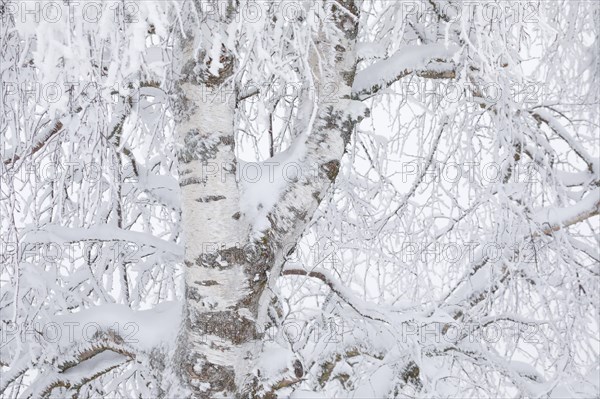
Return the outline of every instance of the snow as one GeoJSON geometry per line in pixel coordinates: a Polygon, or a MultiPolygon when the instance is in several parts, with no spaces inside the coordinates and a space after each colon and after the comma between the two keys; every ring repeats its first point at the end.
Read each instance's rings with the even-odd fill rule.
{"type": "Polygon", "coordinates": [[[253,230],[255,234],[271,227],[267,217],[288,185],[300,178],[305,174],[316,173],[300,162],[306,150],[301,140],[306,137],[302,134],[291,147],[277,154],[263,162],[246,162],[238,159],[238,177],[241,186],[240,209],[249,223],[253,226],[253,230]]]}
{"type": "MultiPolygon", "coordinates": [[[[380,307],[374,306],[367,303],[361,299],[353,292],[351,288],[341,284],[337,278],[332,275],[329,271],[321,268],[314,268],[309,271],[305,271],[307,276],[309,272],[315,275],[320,275],[324,277],[326,281],[322,283],[328,284],[329,288],[355,310],[359,315],[376,320],[386,321],[386,317],[390,316],[380,311],[380,307]]],[[[293,264],[286,264],[286,269],[290,270],[294,270],[293,264]]],[[[300,278],[311,278],[311,277],[306,277],[300,274],[300,278]]],[[[288,271],[289,276],[294,274],[288,271]]]]}
{"type": "Polygon", "coordinates": [[[355,100],[346,100],[345,99],[346,103],[344,107],[346,116],[353,120],[359,120],[367,115],[369,111],[368,107],[361,101],[355,100]]]}
{"type": "Polygon", "coordinates": [[[271,376],[276,376],[287,368],[288,368],[294,358],[294,353],[290,350],[281,346],[274,342],[267,342],[263,351],[261,357],[257,363],[257,367],[261,370],[261,374],[268,377],[271,376]]]}
{"type": "Polygon", "coordinates": [[[92,240],[111,241],[118,240],[136,244],[142,247],[146,245],[151,246],[166,253],[176,257],[183,257],[183,248],[179,245],[173,242],[166,241],[146,233],[121,229],[115,226],[107,225],[98,225],[88,228],[83,228],[67,227],[55,225],[47,225],[40,229],[28,232],[23,238],[22,243],[51,243],[63,244],[71,242],[78,242],[84,240],[92,240]]]}
{"type": "Polygon", "coordinates": [[[469,299],[472,295],[481,291],[487,287],[492,277],[492,262],[488,262],[483,251],[479,248],[477,249],[473,264],[476,265],[481,264],[482,261],[486,263],[474,273],[466,276],[461,279],[465,283],[460,284],[458,288],[450,294],[446,300],[448,304],[453,305],[458,304],[465,300],[469,299]]]}
{"type": "Polygon", "coordinates": [[[378,43],[370,42],[366,43],[358,43],[356,49],[358,58],[363,59],[381,58],[385,56],[386,51],[384,46],[378,43]]]}
{"type": "Polygon", "coordinates": [[[81,381],[97,372],[111,368],[123,362],[127,358],[124,356],[109,349],[98,354],[87,360],[86,360],[67,370],[62,374],[72,381],[81,381]]]}
{"type": "Polygon", "coordinates": [[[554,399],[579,399],[598,398],[599,386],[600,385],[586,382],[573,381],[572,383],[561,383],[554,387],[548,396],[549,398],[554,399]]]}
{"type": "Polygon", "coordinates": [[[56,316],[53,321],[61,327],[60,344],[65,347],[74,342],[93,342],[94,332],[112,330],[119,334],[124,339],[125,343],[144,351],[149,351],[162,345],[169,345],[175,342],[180,323],[181,311],[181,303],[173,301],[167,301],[158,304],[154,308],[147,310],[134,310],[125,305],[117,304],[108,304],[98,305],[93,308],[74,313],[56,316]]]}
{"type": "Polygon", "coordinates": [[[352,398],[383,398],[389,396],[391,385],[395,375],[394,371],[388,365],[383,365],[375,371],[366,382],[363,382],[353,394],[352,398]]]}
{"type": "Polygon", "coordinates": [[[535,222],[539,224],[544,228],[548,227],[553,228],[567,226],[585,215],[589,215],[600,212],[600,187],[593,190],[584,198],[577,203],[571,206],[562,208],[549,208],[538,211],[534,217],[535,222]]]}
{"type": "Polygon", "coordinates": [[[513,360],[509,363],[509,367],[514,371],[518,373],[520,376],[525,377],[531,379],[535,381],[542,381],[543,378],[540,372],[534,367],[527,363],[513,360]]]}
{"type": "Polygon", "coordinates": [[[180,209],[180,190],[179,185],[176,179],[169,175],[158,175],[150,172],[140,165],[137,165],[139,176],[139,178],[136,184],[139,188],[145,190],[160,201],[161,203],[166,205],[173,209],[180,209]]]}
{"type": "Polygon", "coordinates": [[[587,171],[583,172],[574,172],[556,171],[555,175],[561,183],[568,187],[575,186],[579,186],[589,184],[594,180],[594,176],[587,171]]]}
{"type": "Polygon", "coordinates": [[[300,389],[295,391],[288,397],[291,399],[323,399],[325,398],[323,394],[324,393],[300,389]]]}
{"type": "MultiPolygon", "coordinates": [[[[425,68],[432,69],[432,65],[428,65],[438,59],[447,59],[452,57],[458,51],[458,47],[451,45],[447,47],[444,44],[436,43],[425,45],[409,45],[401,47],[396,53],[387,59],[379,61],[359,72],[356,77],[352,88],[353,92],[358,93],[362,91],[368,90],[375,86],[382,85],[392,82],[401,74],[407,71],[425,69],[425,68]]],[[[448,70],[447,66],[440,64],[434,67],[441,71],[448,70]]]]}
{"type": "MultiPolygon", "coordinates": [[[[207,244],[229,245],[247,240],[248,226],[257,234],[270,227],[269,213],[284,228],[335,244],[338,263],[303,253],[295,266],[305,273],[279,279],[282,258],[275,258],[265,293],[280,295],[283,318],[311,327],[338,319],[341,331],[314,330],[315,342],[296,341],[289,348],[264,341],[255,344],[265,350],[257,360],[263,379],[290,372],[290,360],[300,358],[308,371],[290,390],[292,398],[357,397],[388,397],[409,357],[420,366],[423,388],[412,396],[403,385],[397,396],[448,397],[597,397],[600,390],[598,361],[597,215],[600,202],[598,148],[596,98],[583,97],[596,76],[597,36],[579,29],[594,23],[583,5],[560,4],[550,16],[551,35],[539,36],[544,24],[519,27],[515,35],[463,17],[457,33],[452,25],[426,18],[415,21],[393,15],[403,4],[367,4],[358,40],[375,40],[357,45],[356,54],[367,67],[357,75],[354,91],[385,85],[402,76],[427,71],[448,71],[459,46],[403,44],[435,40],[465,44],[458,83],[481,79],[485,82],[521,83],[520,60],[532,58],[541,84],[562,98],[541,98],[548,110],[529,108],[548,122],[538,127],[524,104],[498,103],[493,111],[461,102],[444,109],[431,106],[429,93],[410,110],[388,95],[384,104],[372,103],[376,117],[358,128],[331,196],[323,202],[308,227],[293,218],[296,209],[313,211],[315,186],[289,183],[314,172],[305,164],[325,160],[341,148],[337,138],[317,142],[307,155],[304,147],[318,108],[304,100],[291,135],[301,134],[287,151],[257,163],[238,161],[242,193],[234,183],[215,180],[181,189],[174,176],[175,153],[162,144],[171,141],[171,130],[199,129],[213,145],[238,128],[240,114],[218,104],[204,105],[186,126],[173,120],[171,89],[178,61],[173,50],[181,40],[173,33],[173,20],[164,17],[174,2],[139,2],[138,24],[118,22],[106,2],[101,23],[34,21],[31,14],[8,20],[0,65],[3,81],[44,83],[68,80],[92,80],[104,88],[119,86],[119,95],[137,92],[123,83],[156,80],[171,94],[155,87],[140,88],[140,101],[125,121],[119,148],[106,136],[118,122],[114,116],[130,111],[101,96],[88,103],[75,88],[75,105],[86,111],[69,117],[66,96],[50,106],[32,99],[2,102],[8,132],[3,156],[21,155],[12,172],[46,158],[88,160],[130,148],[138,162],[139,182],[127,181],[118,193],[115,180],[97,187],[58,182],[45,188],[30,181],[16,184],[2,176],[2,244],[79,242],[97,240],[133,242],[148,250],[136,265],[114,260],[91,266],[78,259],[73,263],[2,261],[0,322],[59,324],[60,342],[15,340],[0,347],[3,382],[11,387],[5,394],[25,391],[32,380],[55,381],[65,355],[77,357],[76,344],[88,342],[96,331],[115,330],[138,357],[127,364],[132,373],[107,378],[105,396],[143,396],[141,390],[158,385],[149,377],[163,370],[144,370],[147,351],[175,346],[182,304],[167,301],[148,309],[157,299],[183,296],[180,262],[184,249],[165,237],[187,240],[186,260],[196,265],[207,244]],[[555,182],[494,183],[483,188],[476,183],[459,187],[444,181],[422,184],[400,213],[393,211],[405,188],[399,184],[399,162],[428,158],[429,141],[443,112],[450,118],[432,160],[439,162],[499,161],[521,139],[523,154],[531,155],[541,177],[557,177],[555,182]],[[427,355],[432,338],[417,336],[416,324],[475,322],[484,325],[506,317],[515,324],[544,323],[536,348],[511,342],[495,345],[479,342],[427,355]],[[481,249],[475,261],[403,261],[402,242],[441,244],[474,238],[490,242],[525,241],[532,231],[543,246],[538,265],[516,264],[512,252],[476,270],[485,258],[481,249]],[[342,356],[325,388],[317,382],[321,365],[336,355],[342,356]],[[466,300],[494,285],[497,294],[469,307],[466,300]],[[65,128],[41,147],[59,118],[65,128]],[[539,237],[544,230],[572,226],[554,237],[539,237]],[[385,230],[375,231],[381,218],[392,216],[385,230]],[[115,227],[120,213],[132,231],[115,227]],[[149,23],[156,28],[153,43],[147,41],[149,23]],[[342,384],[336,373],[350,374],[350,384],[342,384]],[[194,211],[178,218],[181,205],[194,211]],[[589,55],[580,51],[580,40],[590,47],[589,55]],[[504,267],[511,274],[497,285],[504,267]],[[498,371],[508,374],[506,381],[497,379],[498,371]],[[27,376],[8,383],[23,370],[27,376]],[[161,204],[146,204],[149,195],[161,204]]],[[[336,27],[310,15],[299,23],[263,14],[264,25],[237,21],[222,29],[211,17],[199,22],[200,35],[191,48],[213,59],[210,72],[218,72],[222,45],[235,47],[241,70],[233,71],[232,80],[259,79],[298,70],[293,77],[316,89],[330,73],[328,40],[335,39],[336,27]]],[[[187,299],[191,312],[236,310],[240,316],[252,321],[257,311],[239,306],[252,279],[262,281],[263,275],[247,276],[242,267],[218,258],[214,267],[187,267],[187,288],[198,286],[199,302],[187,299]]],[[[208,345],[207,361],[234,366],[240,374],[250,370],[246,360],[256,347],[239,347],[217,336],[197,337],[194,329],[188,347],[208,345]]],[[[130,359],[118,353],[118,343],[64,372],[65,381],[77,381],[130,359]]],[[[355,119],[365,114],[363,103],[344,100],[339,108],[355,119]]],[[[215,154],[215,163],[229,163],[234,158],[228,143],[215,154]]],[[[200,94],[192,86],[181,86],[192,102],[200,94]]],[[[259,306],[276,305],[264,294],[259,306]]],[[[188,167],[199,173],[203,167],[197,160],[188,167]]],[[[94,391],[84,386],[81,396],[94,391]]],[[[204,391],[215,387],[201,382],[204,391]]]]}
{"type": "Polygon", "coordinates": [[[578,155],[583,158],[584,161],[589,164],[595,177],[600,177],[600,160],[596,157],[591,156],[578,139],[574,138],[561,123],[561,122],[554,117],[548,110],[541,108],[535,110],[535,114],[542,118],[578,155]]]}

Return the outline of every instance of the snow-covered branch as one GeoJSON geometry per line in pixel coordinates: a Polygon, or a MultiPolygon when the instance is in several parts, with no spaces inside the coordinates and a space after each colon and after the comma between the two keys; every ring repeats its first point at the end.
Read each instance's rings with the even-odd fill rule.
{"type": "Polygon", "coordinates": [[[433,44],[411,45],[401,47],[396,53],[386,59],[378,61],[358,72],[352,87],[352,97],[361,100],[365,100],[399,80],[411,74],[428,79],[451,79],[456,76],[455,65],[451,60],[458,50],[457,46],[440,43],[433,44]]]}

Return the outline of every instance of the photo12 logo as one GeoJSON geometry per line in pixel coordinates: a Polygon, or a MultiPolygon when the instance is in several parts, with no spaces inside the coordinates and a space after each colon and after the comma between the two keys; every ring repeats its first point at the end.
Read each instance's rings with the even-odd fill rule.
{"type": "Polygon", "coordinates": [[[409,321],[402,324],[401,330],[402,342],[407,343],[417,341],[422,345],[428,345],[435,346],[439,344],[453,344],[457,342],[466,342],[470,343],[483,342],[491,344],[510,341],[517,342],[521,341],[532,344],[540,342],[540,325],[536,323],[525,323],[503,322],[507,320],[500,319],[484,323],[455,321],[446,323],[418,323],[414,321],[409,321]]]}
{"type": "Polygon", "coordinates": [[[125,343],[138,343],[139,341],[136,337],[139,330],[139,325],[134,322],[125,322],[123,323],[115,322],[110,325],[104,325],[96,321],[81,322],[70,320],[59,320],[44,323],[38,322],[26,322],[20,323],[8,322],[4,322],[0,329],[0,341],[2,345],[6,344],[19,342],[24,343],[31,343],[35,342],[41,344],[48,343],[53,344],[60,343],[64,344],[85,343],[94,343],[99,341],[104,334],[116,337],[121,341],[125,343]]]}
{"type": "Polygon", "coordinates": [[[140,260],[139,247],[137,243],[116,240],[112,241],[87,240],[78,242],[33,242],[27,243],[5,242],[0,241],[0,262],[5,263],[21,262],[25,261],[36,264],[62,264],[65,262],[73,264],[79,260],[84,259],[90,264],[94,264],[102,260],[127,263],[136,263],[140,260]]]}
{"type": "Polygon", "coordinates": [[[56,184],[79,189],[85,187],[90,189],[106,182],[117,183],[137,183],[139,178],[134,164],[130,162],[121,163],[115,159],[100,163],[92,161],[86,162],[79,160],[51,161],[47,159],[41,159],[34,161],[25,161],[24,165],[15,171],[9,170],[5,176],[20,183],[31,183],[41,187],[56,184]]]}
{"type": "Polygon", "coordinates": [[[144,22],[140,17],[140,10],[138,2],[130,1],[86,1],[10,1],[3,3],[0,7],[4,10],[0,14],[4,23],[9,19],[13,19],[18,22],[23,23],[33,22],[38,23],[42,22],[55,23],[67,22],[72,23],[81,19],[87,23],[101,23],[104,18],[114,18],[115,21],[121,21],[125,23],[135,23],[144,22]]]}
{"type": "Polygon", "coordinates": [[[115,82],[108,87],[97,81],[75,80],[64,79],[59,81],[33,82],[26,81],[24,82],[10,81],[6,80],[0,83],[0,94],[6,99],[31,101],[48,104],[64,103],[75,107],[75,104],[101,101],[107,104],[119,104],[126,100],[130,105],[137,104],[141,97],[136,94],[140,93],[140,86],[133,83],[129,83],[115,82]]]}
{"type": "Polygon", "coordinates": [[[412,80],[400,82],[399,91],[403,105],[410,98],[423,103],[431,102],[436,106],[441,106],[458,103],[471,103],[483,106],[490,106],[501,103],[534,104],[538,102],[545,87],[544,83],[536,82],[512,82],[507,85],[502,85],[496,82],[450,82],[431,80],[412,80]]]}
{"type": "MultiPolygon", "coordinates": [[[[506,29],[523,24],[539,24],[540,3],[533,1],[511,1],[467,0],[459,2],[453,2],[434,0],[422,0],[418,1],[400,1],[401,18],[403,22],[411,21],[426,22],[437,22],[441,19],[446,23],[455,26],[459,26],[463,23],[477,23],[498,24],[506,29]]],[[[376,2],[383,2],[387,0],[376,0],[376,2]]]]}

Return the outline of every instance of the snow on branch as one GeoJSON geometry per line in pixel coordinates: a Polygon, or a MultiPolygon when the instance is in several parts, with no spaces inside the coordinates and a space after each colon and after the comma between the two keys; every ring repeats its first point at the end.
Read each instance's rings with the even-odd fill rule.
{"type": "Polygon", "coordinates": [[[32,231],[26,234],[23,238],[23,243],[47,243],[51,242],[64,243],[76,242],[88,240],[101,241],[124,241],[137,244],[140,248],[145,246],[149,246],[167,254],[180,258],[183,254],[183,248],[176,243],[163,240],[155,236],[146,233],[122,229],[115,226],[105,225],[98,225],[91,228],[84,228],[66,227],[54,225],[48,225],[38,230],[32,231]]]}
{"type": "Polygon", "coordinates": [[[284,269],[281,275],[288,276],[305,276],[315,278],[320,280],[324,283],[341,299],[346,303],[360,315],[366,318],[384,323],[389,324],[389,320],[386,320],[386,315],[372,308],[363,301],[356,297],[356,295],[348,288],[344,286],[328,272],[322,269],[315,269],[310,271],[294,268],[284,269]]]}
{"type": "Polygon", "coordinates": [[[600,176],[600,161],[596,158],[592,157],[576,138],[573,137],[567,130],[547,109],[538,108],[530,112],[536,120],[543,122],[568,144],[577,155],[587,164],[589,172],[596,176],[598,179],[600,176]]]}
{"type": "Polygon", "coordinates": [[[39,397],[44,398],[50,398],[54,389],[61,388],[78,391],[84,385],[98,378],[123,365],[131,360],[131,358],[120,353],[108,349],[99,351],[99,353],[67,369],[60,373],[55,372],[47,375],[35,381],[22,396],[25,398],[35,398],[39,397]]]}
{"type": "MultiPolygon", "coordinates": [[[[113,304],[101,305],[78,312],[56,316],[51,323],[62,331],[56,343],[60,355],[50,364],[43,365],[42,370],[49,366],[53,371],[36,380],[21,397],[50,397],[54,389],[61,388],[77,390],[87,383],[104,375],[112,370],[140,357],[149,355],[156,349],[165,349],[165,345],[175,342],[179,325],[181,304],[177,302],[163,302],[151,309],[145,310],[134,310],[125,305],[113,304]]],[[[14,381],[25,374],[34,360],[30,351],[26,350],[13,360],[4,373],[5,377],[0,388],[0,394],[14,381]]]]}
{"type": "Polygon", "coordinates": [[[451,59],[460,48],[453,45],[448,46],[437,43],[425,45],[408,45],[403,47],[390,57],[365,68],[357,73],[352,89],[353,97],[360,100],[368,98],[383,88],[404,77],[414,73],[422,77],[433,79],[455,78],[454,64],[445,60],[451,59]]]}
{"type": "MultiPolygon", "coordinates": [[[[32,144],[25,154],[20,155],[15,152],[4,159],[2,163],[6,166],[13,165],[22,158],[33,155],[39,151],[55,136],[63,130],[64,126],[68,126],[68,124],[72,122],[71,116],[66,118],[53,121],[48,129],[42,134],[34,138],[32,144]]],[[[81,112],[81,107],[74,112],[76,113],[81,112]]]]}
{"type": "MultiPolygon", "coordinates": [[[[511,274],[506,266],[502,266],[499,271],[493,271],[495,262],[486,255],[479,248],[476,253],[475,260],[470,268],[470,272],[460,280],[459,284],[446,296],[445,301],[448,307],[462,306],[473,307],[498,290],[501,283],[510,278],[511,274]]],[[[541,227],[541,233],[548,235],[559,230],[584,221],[600,213],[600,189],[596,188],[583,199],[574,205],[562,208],[554,207],[546,208],[537,212],[533,216],[533,221],[541,227]]],[[[457,319],[467,313],[465,309],[453,311],[452,312],[457,319]]],[[[511,258],[511,248],[505,248],[504,255],[507,259],[511,258]]],[[[525,241],[539,234],[539,232],[534,232],[530,237],[521,237],[521,241],[525,241]]]]}
{"type": "Polygon", "coordinates": [[[560,208],[556,207],[546,208],[537,212],[534,216],[534,221],[542,226],[542,232],[547,235],[564,228],[583,221],[589,218],[600,214],[600,188],[596,188],[590,192],[587,196],[574,205],[560,208]]]}

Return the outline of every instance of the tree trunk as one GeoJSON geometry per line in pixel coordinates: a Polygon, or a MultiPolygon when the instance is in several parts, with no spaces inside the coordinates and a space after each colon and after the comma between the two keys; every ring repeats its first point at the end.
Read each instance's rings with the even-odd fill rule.
{"type": "Polygon", "coordinates": [[[279,275],[284,262],[284,250],[297,241],[338,172],[341,158],[357,118],[355,113],[347,113],[357,103],[351,100],[351,88],[356,67],[355,44],[359,13],[353,1],[345,1],[345,11],[332,5],[333,21],[328,37],[321,32],[311,68],[315,84],[322,88],[331,83],[337,88],[337,99],[331,104],[314,104],[316,115],[310,135],[299,135],[305,142],[306,152],[301,161],[305,170],[318,168],[318,174],[304,174],[285,189],[269,216],[270,226],[259,240],[250,240],[249,227],[240,211],[234,145],[234,96],[229,81],[235,62],[225,48],[220,61],[222,66],[218,75],[198,76],[194,40],[186,40],[182,47],[182,74],[178,83],[179,97],[176,106],[176,128],[180,149],[178,153],[186,266],[185,286],[186,310],[175,362],[181,367],[181,379],[194,398],[212,398],[221,396],[264,397],[267,393],[260,386],[253,362],[260,350],[270,290],[265,290],[279,275]]]}
{"type": "Polygon", "coordinates": [[[192,71],[195,65],[193,40],[188,40],[184,48],[183,55],[184,66],[179,86],[177,129],[179,174],[182,197],[182,216],[185,245],[185,290],[186,306],[184,324],[181,334],[177,361],[181,367],[181,375],[194,397],[206,398],[235,393],[246,368],[244,360],[253,350],[259,335],[254,323],[253,282],[244,240],[245,227],[239,214],[239,192],[236,180],[236,162],[234,148],[234,122],[233,95],[222,82],[229,76],[225,70],[209,84],[205,81],[196,79],[192,71]]]}

